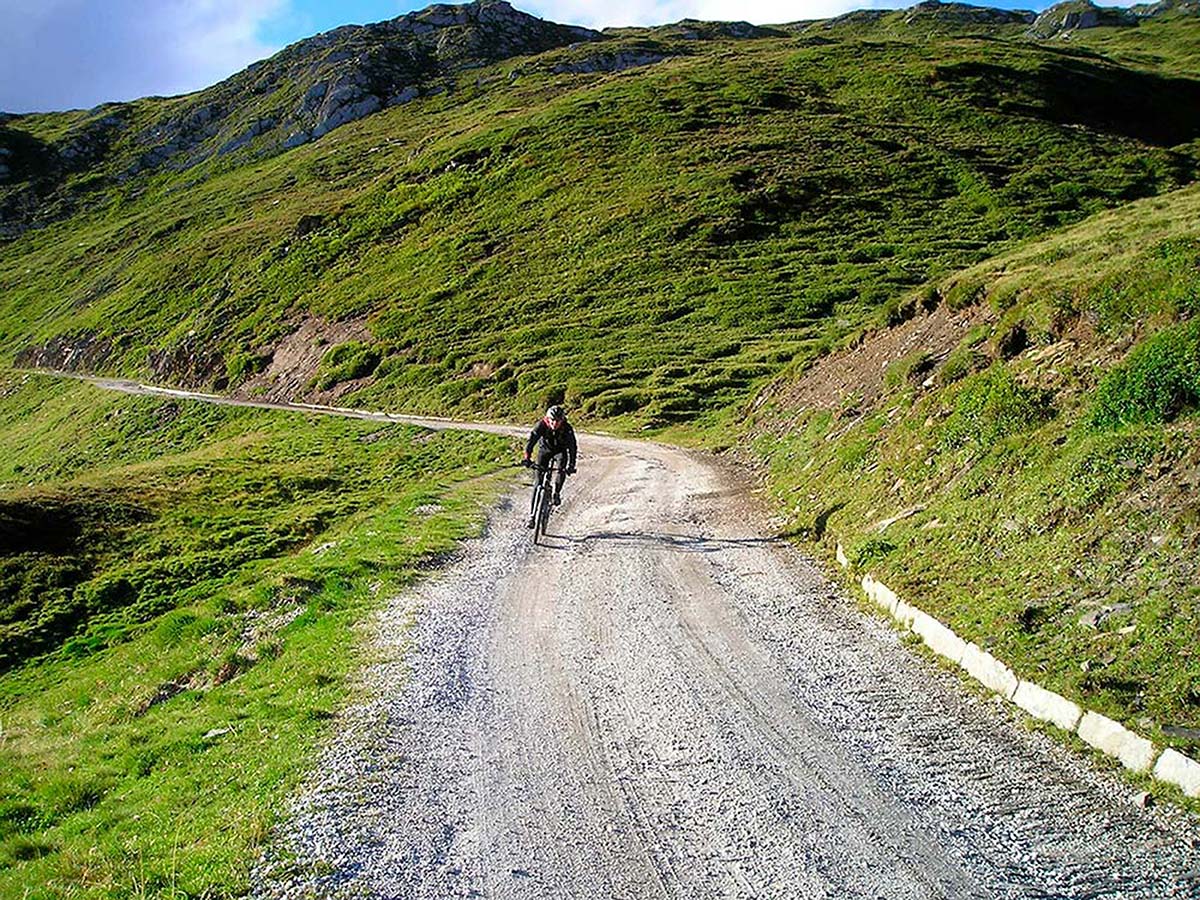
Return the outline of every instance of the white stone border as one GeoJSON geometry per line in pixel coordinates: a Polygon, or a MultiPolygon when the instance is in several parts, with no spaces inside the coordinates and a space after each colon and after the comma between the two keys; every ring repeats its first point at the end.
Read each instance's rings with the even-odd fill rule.
{"type": "MultiPolygon", "coordinates": [[[[893,591],[868,572],[861,577],[861,587],[868,597],[897,621],[919,636],[934,653],[961,668],[986,687],[1035,717],[1074,733],[1085,742],[1118,761],[1134,773],[1152,773],[1155,778],[1180,788],[1187,797],[1200,798],[1200,763],[1173,749],[1158,750],[1151,741],[1133,732],[1114,720],[1089,710],[1032,682],[1019,679],[1009,667],[975,644],[966,642],[940,621],[900,599],[893,591]]],[[[837,562],[848,571],[851,563],[839,542],[836,548],[837,562]]]]}

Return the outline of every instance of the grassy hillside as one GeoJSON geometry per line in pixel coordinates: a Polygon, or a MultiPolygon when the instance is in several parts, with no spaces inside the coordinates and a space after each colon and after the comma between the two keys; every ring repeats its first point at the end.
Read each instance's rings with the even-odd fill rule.
{"type": "MultiPolygon", "coordinates": [[[[611,33],[606,40],[439,75],[438,89],[279,154],[265,131],[238,149],[129,173],[141,132],[195,107],[196,96],[4,120],[0,140],[24,181],[0,185],[0,208],[31,201],[47,148],[64,149],[117,113],[131,128],[70,171],[0,256],[0,355],[14,363],[114,373],[256,395],[301,395],[408,411],[524,418],[551,399],[565,399],[577,421],[719,446],[752,444],[796,536],[818,549],[841,539],[855,560],[1031,676],[1168,743],[1192,749],[1200,718],[1200,662],[1192,645],[1198,622],[1200,314],[1200,18],[1183,14],[1037,42],[1019,21],[963,22],[955,10],[924,8],[797,27],[791,34],[695,24],[611,33]]],[[[352,631],[385,592],[472,528],[505,441],[110,395],[4,371],[0,390],[0,896],[230,895],[360,664],[352,631]]]]}
{"type": "Polygon", "coordinates": [[[927,294],[912,297],[913,318],[840,351],[793,382],[781,382],[757,412],[758,451],[769,463],[772,489],[792,513],[793,529],[809,541],[843,541],[857,569],[876,571],[892,587],[1030,676],[1165,743],[1196,752],[1200,721],[1200,661],[1193,639],[1200,625],[1200,440],[1200,190],[1189,188],[1158,199],[1144,200],[968,270],[935,286],[942,305],[932,314],[918,311],[927,294]]]}
{"type": "MultiPolygon", "coordinates": [[[[918,285],[1099,210],[1189,183],[1197,170],[1200,82],[1032,41],[955,36],[864,39],[842,28],[821,36],[687,42],[688,55],[613,75],[553,71],[595,52],[580,47],[472,72],[454,93],[419,100],[345,126],[311,145],[260,161],[213,160],[182,173],[153,175],[96,191],[85,212],[9,243],[1,265],[0,345],[16,359],[233,387],[264,366],[275,345],[305,316],[365,319],[372,338],[327,361],[324,387],[352,379],[357,401],[435,412],[522,414],[559,394],[583,417],[636,427],[719,419],[787,364],[814,357],[918,285]],[[1080,82],[1088,86],[1088,103],[1075,102],[1080,82]]],[[[10,121],[44,136],[60,126],[61,115],[10,121]]]]}
{"type": "Polygon", "coordinates": [[[507,440],[479,435],[425,433],[404,427],[112,395],[87,386],[3,373],[0,381],[0,705],[0,895],[11,897],[237,896],[266,832],[349,692],[351,675],[364,661],[356,627],[386,595],[475,527],[482,506],[499,486],[486,475],[512,456],[507,440]]]}

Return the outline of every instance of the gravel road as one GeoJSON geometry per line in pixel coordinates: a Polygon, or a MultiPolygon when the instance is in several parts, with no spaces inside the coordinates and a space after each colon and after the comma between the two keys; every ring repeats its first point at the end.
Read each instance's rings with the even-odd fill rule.
{"type": "Polygon", "coordinates": [[[890,627],[864,613],[790,546],[775,540],[739,483],[706,459],[658,446],[594,437],[582,439],[580,470],[550,524],[550,546],[534,547],[524,526],[525,493],[515,493],[495,512],[484,537],[470,542],[447,570],[395,599],[377,620],[378,662],[365,672],[362,702],[350,709],[253,877],[259,897],[519,898],[1200,898],[1196,826],[1180,812],[1133,807],[1134,789],[1020,723],[1006,707],[973,691],[907,646],[890,627]]]}
{"type": "MultiPolygon", "coordinates": [[[[528,495],[518,490],[496,510],[484,535],[468,544],[447,570],[393,599],[374,622],[375,662],[363,672],[361,702],[345,711],[333,740],[253,873],[253,895],[262,898],[780,898],[1088,898],[1200,898],[1200,826],[1178,810],[1134,807],[1132,787],[1022,724],[1009,706],[980,694],[905,645],[893,629],[861,610],[786,542],[770,539],[771,528],[736,477],[706,458],[655,445],[589,435],[581,439],[581,465],[550,525],[550,546],[533,547],[524,524],[528,495]]],[[[461,423],[333,408],[234,400],[117,380],[86,378],[104,389],[448,428],[461,423]]],[[[472,425],[479,430],[514,434],[508,426],[472,425]]]]}

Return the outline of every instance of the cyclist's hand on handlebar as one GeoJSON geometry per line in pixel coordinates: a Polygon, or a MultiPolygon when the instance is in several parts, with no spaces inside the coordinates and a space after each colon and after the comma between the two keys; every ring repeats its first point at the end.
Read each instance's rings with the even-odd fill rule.
{"type": "Polygon", "coordinates": [[[566,469],[566,474],[568,475],[572,475],[576,474],[576,469],[573,467],[566,469]]]}
{"type": "Polygon", "coordinates": [[[528,457],[525,457],[522,461],[521,465],[526,468],[532,468],[533,466],[532,460],[528,457]]]}

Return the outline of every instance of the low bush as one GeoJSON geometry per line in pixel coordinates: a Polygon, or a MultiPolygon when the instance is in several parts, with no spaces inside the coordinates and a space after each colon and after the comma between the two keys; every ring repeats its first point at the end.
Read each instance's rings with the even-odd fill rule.
{"type": "Polygon", "coordinates": [[[957,397],[954,408],[944,427],[941,443],[949,448],[973,445],[986,449],[1007,436],[1029,430],[1051,418],[1053,414],[1050,395],[1047,391],[1020,383],[1004,365],[997,364],[968,378],[957,397]]]}
{"type": "Polygon", "coordinates": [[[226,361],[226,373],[230,382],[236,383],[248,378],[265,370],[270,361],[270,357],[266,355],[243,352],[238,352],[229,356],[226,361]]]}
{"type": "Polygon", "coordinates": [[[955,349],[946,359],[937,373],[938,380],[941,384],[946,385],[957,382],[978,371],[986,366],[988,359],[987,355],[971,347],[964,344],[955,349]]]}
{"type": "Polygon", "coordinates": [[[932,371],[936,364],[936,360],[925,350],[917,350],[897,360],[889,365],[885,373],[885,387],[889,390],[914,386],[920,383],[928,373],[932,371]]]}
{"type": "Polygon", "coordinates": [[[328,390],[340,383],[366,377],[374,373],[380,363],[382,356],[378,348],[362,342],[348,342],[338,345],[327,351],[322,358],[314,383],[319,390],[328,390]]]}
{"type": "Polygon", "coordinates": [[[884,302],[883,313],[886,323],[890,327],[895,327],[913,318],[918,312],[917,297],[910,295],[897,296],[893,295],[884,302]]]}
{"type": "Polygon", "coordinates": [[[948,307],[953,310],[963,309],[974,304],[983,298],[985,291],[984,285],[977,281],[969,279],[962,279],[954,283],[941,293],[948,307]]]}
{"type": "Polygon", "coordinates": [[[1112,428],[1135,423],[1165,423],[1200,404],[1200,319],[1167,327],[1140,342],[1121,363],[1111,369],[1100,381],[1089,416],[1091,424],[1099,428],[1112,428]]]}
{"type": "Polygon", "coordinates": [[[860,570],[865,569],[881,560],[896,549],[896,545],[885,538],[877,536],[869,536],[859,541],[850,548],[849,558],[853,567],[860,570]]]}

